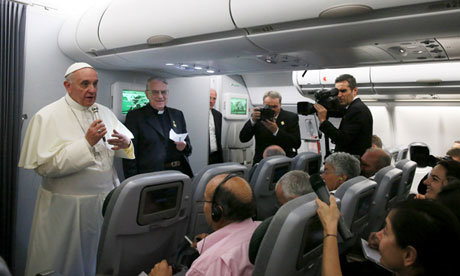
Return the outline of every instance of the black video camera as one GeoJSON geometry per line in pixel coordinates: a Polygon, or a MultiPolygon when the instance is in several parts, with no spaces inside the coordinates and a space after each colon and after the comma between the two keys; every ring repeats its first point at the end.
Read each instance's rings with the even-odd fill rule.
{"type": "Polygon", "coordinates": [[[274,119],[275,113],[276,112],[269,107],[267,105],[262,108],[259,109],[260,113],[260,120],[266,120],[273,121],[274,119]]]}
{"type": "MultiPolygon", "coordinates": [[[[334,113],[338,113],[340,109],[340,103],[338,97],[338,91],[337,87],[329,90],[319,90],[314,93],[315,101],[323,106],[330,112],[334,113]]],[[[313,104],[309,102],[297,102],[297,113],[303,115],[310,115],[316,113],[316,109],[315,109],[313,104]]]]}

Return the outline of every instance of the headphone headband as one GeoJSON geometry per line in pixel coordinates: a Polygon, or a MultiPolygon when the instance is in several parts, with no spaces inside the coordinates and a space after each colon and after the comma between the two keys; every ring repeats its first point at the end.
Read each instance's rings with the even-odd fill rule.
{"type": "Polygon", "coordinates": [[[211,204],[212,204],[211,208],[211,216],[212,220],[216,222],[220,220],[223,214],[223,207],[218,205],[217,206],[216,200],[217,196],[216,196],[220,189],[222,185],[226,183],[229,180],[234,177],[239,177],[239,175],[235,173],[230,173],[219,183],[215,189],[212,199],[211,204]]]}

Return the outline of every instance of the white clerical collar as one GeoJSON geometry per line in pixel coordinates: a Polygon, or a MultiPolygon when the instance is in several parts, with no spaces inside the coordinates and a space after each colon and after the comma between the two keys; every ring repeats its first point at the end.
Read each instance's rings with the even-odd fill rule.
{"type": "Polygon", "coordinates": [[[91,110],[91,107],[98,105],[95,103],[91,106],[90,107],[84,106],[81,105],[72,99],[68,93],[65,95],[65,99],[69,106],[75,109],[83,111],[84,110],[91,110]]]}
{"type": "Polygon", "coordinates": [[[158,110],[158,114],[161,115],[165,112],[165,109],[161,110],[158,110]]]}

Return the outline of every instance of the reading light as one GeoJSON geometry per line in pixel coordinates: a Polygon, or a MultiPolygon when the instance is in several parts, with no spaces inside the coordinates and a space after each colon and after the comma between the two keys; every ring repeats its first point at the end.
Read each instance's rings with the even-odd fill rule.
{"type": "Polygon", "coordinates": [[[202,70],[203,68],[200,66],[194,66],[194,69],[198,70],[202,70]]]}
{"type": "Polygon", "coordinates": [[[207,69],[206,72],[208,73],[212,73],[210,74],[215,73],[215,71],[211,69],[207,69]]]}
{"type": "Polygon", "coordinates": [[[169,66],[173,66],[175,64],[171,63],[167,63],[164,65],[169,66]]]}
{"type": "Polygon", "coordinates": [[[187,68],[188,67],[190,66],[186,64],[182,64],[179,66],[187,68]]]}

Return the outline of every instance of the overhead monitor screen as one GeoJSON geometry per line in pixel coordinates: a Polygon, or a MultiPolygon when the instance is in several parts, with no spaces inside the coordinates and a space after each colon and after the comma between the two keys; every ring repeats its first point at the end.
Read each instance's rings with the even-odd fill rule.
{"type": "Polygon", "coordinates": [[[122,94],[122,114],[126,115],[129,111],[137,109],[146,105],[149,101],[147,97],[146,96],[144,91],[132,90],[123,89],[122,94]]]}
{"type": "Polygon", "coordinates": [[[232,97],[230,100],[230,113],[233,115],[246,115],[247,113],[247,98],[242,98],[232,97]]]}

